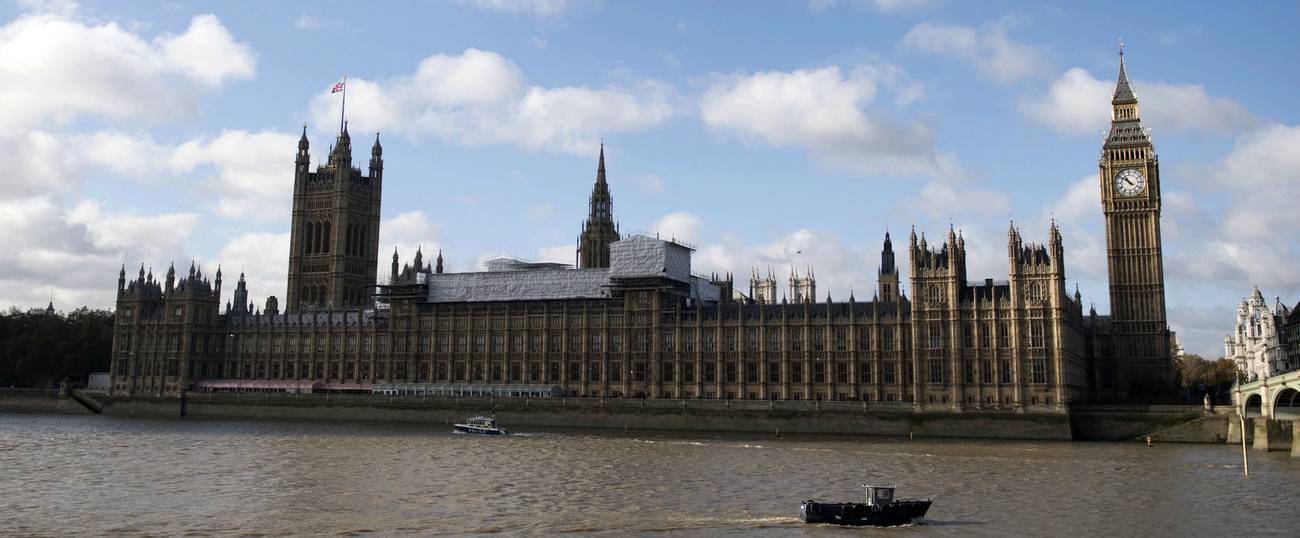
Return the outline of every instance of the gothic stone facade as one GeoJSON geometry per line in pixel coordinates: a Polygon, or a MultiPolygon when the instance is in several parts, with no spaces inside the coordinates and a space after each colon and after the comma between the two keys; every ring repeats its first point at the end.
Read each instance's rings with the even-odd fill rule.
{"type": "Polygon", "coordinates": [[[1275,303],[1271,311],[1259,289],[1255,288],[1249,298],[1243,299],[1238,308],[1233,333],[1224,337],[1225,356],[1235,362],[1239,371],[1245,375],[1248,381],[1256,381],[1291,371],[1297,367],[1292,354],[1288,352],[1288,340],[1287,325],[1288,319],[1294,317],[1292,311],[1280,302],[1280,298],[1275,298],[1275,303]]]}
{"type": "Polygon", "coordinates": [[[1121,67],[1114,124],[1101,161],[1103,201],[1111,250],[1111,295],[1115,316],[1083,315],[1080,295],[1066,290],[1063,243],[1054,223],[1043,245],[1026,244],[1014,225],[1008,232],[1008,279],[1000,282],[967,278],[965,238],[952,229],[938,245],[912,232],[907,249],[911,299],[903,293],[890,239],[886,235],[873,300],[817,301],[811,269],[796,282],[797,300],[775,302],[773,285],[751,299],[735,293],[731,277],[705,279],[689,275],[689,248],[645,236],[621,237],[614,222],[602,151],[587,218],[577,242],[577,268],[499,260],[478,273],[447,273],[424,264],[421,254],[402,268],[395,254],[387,284],[375,287],[381,150],[376,140],[369,178],[352,167],[346,129],[340,136],[327,165],[307,174],[307,140],[301,141],[295,183],[289,299],[282,314],[271,297],[262,311],[249,304],[242,280],[224,314],[218,314],[220,279],[210,288],[199,272],[175,286],[170,275],[165,288],[148,275],[119,286],[112,390],[122,393],[176,393],[204,380],[312,380],[352,389],[380,382],[553,384],[573,396],[682,398],[823,399],[913,402],[918,408],[948,410],[983,408],[1059,410],[1074,402],[1121,400],[1139,378],[1169,376],[1159,249],[1157,162],[1137,121],[1136,108],[1121,67]],[[1131,188],[1132,168],[1144,179],[1144,187],[1131,188]]]}

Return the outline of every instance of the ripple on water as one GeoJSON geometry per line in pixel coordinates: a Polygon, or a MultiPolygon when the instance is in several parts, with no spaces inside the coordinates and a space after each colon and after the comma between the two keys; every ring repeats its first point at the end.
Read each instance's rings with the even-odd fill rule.
{"type": "Polygon", "coordinates": [[[803,525],[796,519],[798,502],[807,498],[839,502],[861,499],[861,482],[880,480],[898,484],[901,497],[931,497],[936,501],[925,529],[897,529],[897,533],[934,535],[1279,534],[1300,526],[1296,510],[1280,508],[1277,492],[1300,491],[1300,462],[1278,453],[1252,455],[1250,480],[1240,479],[1240,452],[1224,446],[1162,445],[1157,451],[1130,444],[873,439],[573,431],[527,432],[505,438],[454,435],[440,425],[122,419],[99,416],[0,415],[0,466],[5,494],[0,496],[0,529],[22,535],[266,535],[409,536],[474,534],[547,535],[573,533],[604,535],[663,533],[708,536],[861,535],[861,531],[803,525]]]}

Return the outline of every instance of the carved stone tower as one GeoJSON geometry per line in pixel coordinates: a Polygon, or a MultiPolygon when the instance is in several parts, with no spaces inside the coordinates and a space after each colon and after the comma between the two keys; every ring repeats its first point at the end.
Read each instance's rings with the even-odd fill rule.
{"type": "Polygon", "coordinates": [[[602,143],[600,151],[596,181],[589,200],[589,214],[578,237],[576,259],[579,268],[601,268],[610,266],[610,244],[620,239],[619,231],[612,218],[612,199],[606,180],[605,164],[602,143]]]}
{"type": "Polygon", "coordinates": [[[1159,163],[1150,138],[1140,123],[1138,101],[1127,78],[1123,52],[1121,48],[1118,80],[1112,101],[1112,123],[1103,146],[1099,163],[1099,179],[1105,223],[1108,258],[1109,288],[1115,357],[1119,371],[1127,373],[1126,380],[1167,381],[1171,373],[1170,354],[1165,301],[1160,219],[1161,209],[1159,163]]]}
{"type": "Polygon", "coordinates": [[[372,150],[368,177],[352,166],[350,136],[345,125],[330,153],[328,164],[318,165],[315,173],[309,170],[310,158],[305,126],[299,145],[295,169],[286,312],[310,309],[346,308],[364,308],[372,305],[371,290],[376,285],[379,225],[383,167],[381,146],[377,134],[372,150]]]}
{"type": "Polygon", "coordinates": [[[801,277],[796,269],[792,267],[791,273],[789,279],[789,284],[790,302],[796,303],[811,302],[816,302],[816,284],[814,271],[811,267],[807,268],[807,273],[801,277]]]}
{"type": "Polygon", "coordinates": [[[750,284],[750,297],[755,303],[762,304],[776,304],[776,278],[770,267],[765,277],[760,275],[756,267],[752,269],[750,284]]]}
{"type": "Polygon", "coordinates": [[[896,302],[899,297],[899,276],[895,261],[890,234],[886,232],[881,255],[881,263],[878,269],[878,284],[877,299],[884,302],[896,302]]]}

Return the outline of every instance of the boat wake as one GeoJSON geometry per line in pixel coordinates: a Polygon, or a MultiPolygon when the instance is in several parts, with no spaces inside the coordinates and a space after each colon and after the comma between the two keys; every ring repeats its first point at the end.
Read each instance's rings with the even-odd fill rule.
{"type": "Polygon", "coordinates": [[[755,529],[790,526],[800,524],[799,518],[788,516],[758,516],[756,517],[741,517],[691,518],[679,520],[682,529],[694,529],[718,527],[737,527],[755,529]]]}

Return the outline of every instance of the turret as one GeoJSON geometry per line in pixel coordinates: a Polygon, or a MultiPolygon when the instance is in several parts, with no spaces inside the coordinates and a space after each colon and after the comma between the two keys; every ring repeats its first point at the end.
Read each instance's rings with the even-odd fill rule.
{"type": "Polygon", "coordinates": [[[802,302],[815,302],[816,298],[816,289],[815,276],[811,267],[806,268],[807,272],[804,276],[800,276],[796,269],[792,267],[789,283],[790,297],[791,302],[799,303],[802,302]]]}
{"type": "Polygon", "coordinates": [[[123,264],[119,273],[118,288],[119,294],[124,291],[125,287],[126,276],[125,272],[125,268],[124,264],[123,264]]]}
{"type": "Polygon", "coordinates": [[[439,249],[436,260],[435,273],[440,274],[444,272],[444,262],[441,249],[439,249]]]}
{"type": "Polygon", "coordinates": [[[222,281],[222,274],[221,267],[219,264],[215,277],[215,283],[214,293],[219,301],[221,291],[222,281]]]}
{"type": "Polygon", "coordinates": [[[171,294],[175,287],[175,277],[174,262],[169,267],[168,271],[166,275],[165,288],[166,293],[169,295],[171,294]]]}
{"type": "Polygon", "coordinates": [[[308,172],[310,163],[309,144],[306,131],[308,125],[304,124],[302,134],[298,143],[298,149],[295,161],[297,172],[304,173],[308,172]]]}
{"type": "Polygon", "coordinates": [[[417,246],[417,252],[414,258],[414,266],[417,272],[423,270],[422,255],[422,251],[421,247],[417,246]]]}
{"type": "Polygon", "coordinates": [[[397,248],[395,247],[392,257],[391,265],[390,282],[391,283],[395,282],[397,279],[399,271],[399,256],[397,248]]]}
{"type": "MultiPolygon", "coordinates": [[[[881,261],[878,271],[878,289],[876,295],[881,301],[892,302],[898,300],[899,278],[899,273],[896,266],[894,253],[892,249],[892,240],[887,230],[881,252],[881,261]]],[[[913,243],[916,237],[913,233],[913,243]]]]}
{"type": "Polygon", "coordinates": [[[382,148],[379,137],[379,133],[377,130],[375,141],[372,147],[372,153],[369,166],[369,171],[371,179],[378,179],[382,174],[383,165],[382,154],[382,148]]]}
{"type": "Polygon", "coordinates": [[[246,284],[245,275],[241,272],[236,288],[233,294],[233,301],[237,308],[234,313],[241,314],[250,313],[252,309],[248,300],[248,292],[246,288],[246,284]]]}
{"type": "Polygon", "coordinates": [[[341,171],[350,174],[351,166],[351,151],[350,136],[345,122],[342,132],[338,136],[336,144],[331,152],[330,163],[337,171],[341,171]]]}
{"type": "Polygon", "coordinates": [[[1064,254],[1063,241],[1058,227],[1054,219],[1050,224],[1048,236],[1048,249],[1053,270],[1060,275],[1064,275],[1064,254]]]}

